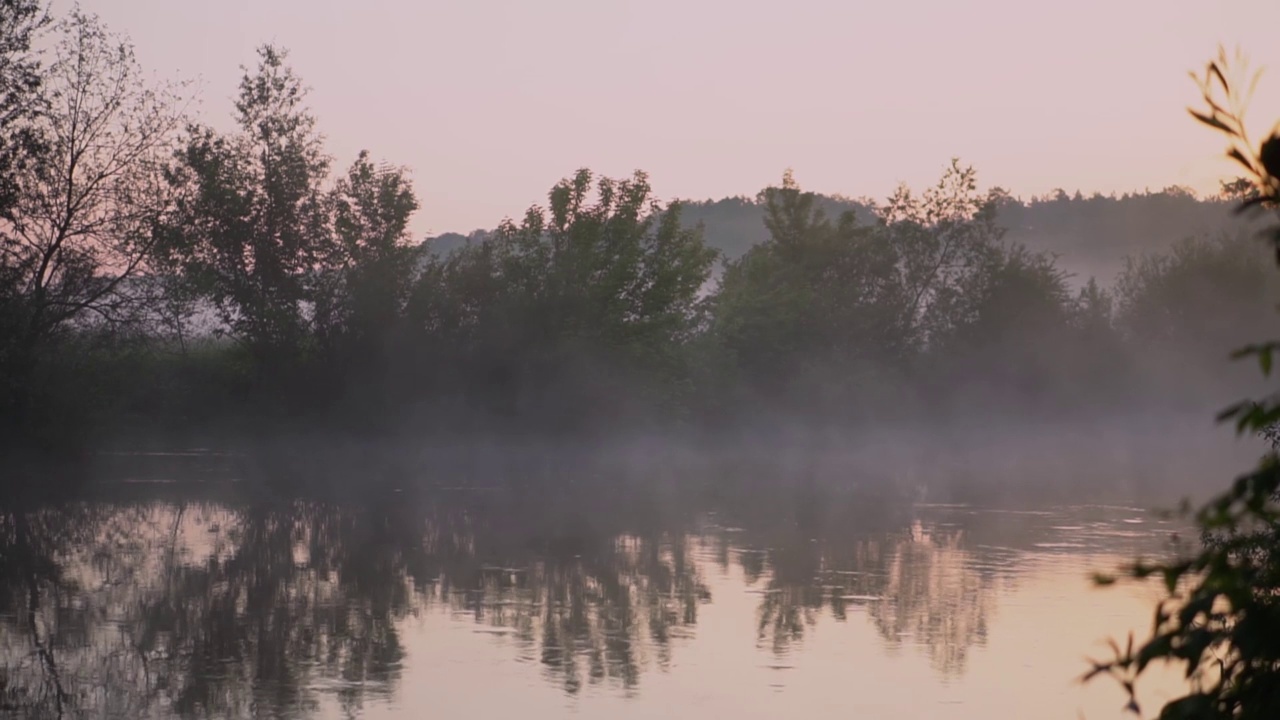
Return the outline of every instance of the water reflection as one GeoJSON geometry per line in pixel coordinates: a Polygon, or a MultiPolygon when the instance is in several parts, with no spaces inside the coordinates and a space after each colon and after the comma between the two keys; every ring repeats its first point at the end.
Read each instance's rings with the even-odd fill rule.
{"type": "Polygon", "coordinates": [[[870,613],[881,635],[894,647],[905,640],[912,640],[926,647],[933,666],[942,673],[957,674],[963,671],[969,648],[985,643],[989,619],[994,612],[993,573],[974,570],[975,557],[962,546],[963,532],[955,529],[926,529],[917,521],[906,536],[897,539],[891,552],[884,577],[883,600],[872,605],[870,613]]]}
{"type": "Polygon", "coordinates": [[[584,547],[537,555],[524,562],[492,566],[476,565],[462,570],[467,582],[444,578],[425,597],[428,602],[444,602],[454,614],[465,613],[487,629],[512,637],[521,653],[540,662],[554,681],[573,694],[586,683],[597,684],[610,679],[629,689],[636,687],[647,654],[662,669],[670,664],[672,638],[687,634],[697,621],[699,603],[711,600],[690,553],[687,537],[678,534],[671,537],[624,535],[584,547]]]}
{"type": "Polygon", "coordinates": [[[670,516],[660,523],[530,521],[530,507],[453,498],[363,503],[214,501],[172,498],[70,504],[0,512],[0,708],[33,717],[305,717],[327,708],[352,718],[371,702],[394,699],[411,660],[404,641],[414,616],[445,613],[492,637],[571,696],[593,685],[611,685],[630,695],[638,692],[645,672],[670,672],[683,643],[696,637],[701,609],[714,601],[711,577],[739,571],[756,606],[756,645],[783,668],[825,618],[873,626],[886,652],[922,652],[941,677],[962,676],[972,650],[985,644],[1001,588],[1016,583],[1033,547],[1041,560],[1101,547],[1127,554],[1160,545],[1154,522],[1130,510],[1074,508],[1053,516],[984,512],[967,508],[925,508],[886,525],[884,512],[813,515],[779,512],[778,521],[746,523],[727,515],[670,516]]]}
{"type": "Polygon", "coordinates": [[[907,527],[866,537],[797,540],[772,550],[740,549],[736,554],[746,580],[761,594],[758,631],[759,645],[784,658],[826,610],[838,622],[860,614],[871,619],[890,652],[900,649],[904,644],[924,648],[937,671],[947,674],[963,673],[967,649],[983,643],[994,603],[993,585],[1001,575],[963,546],[963,530],[929,525],[917,520],[907,527]]]}
{"type": "Polygon", "coordinates": [[[124,717],[156,715],[277,716],[313,709],[319,687],[327,683],[345,709],[357,710],[365,696],[392,692],[403,656],[395,623],[414,607],[413,593],[405,581],[413,546],[395,543],[392,526],[312,503],[238,511],[213,506],[153,503],[122,507],[81,507],[6,515],[4,591],[6,703],[42,715],[87,714],[124,717]]]}

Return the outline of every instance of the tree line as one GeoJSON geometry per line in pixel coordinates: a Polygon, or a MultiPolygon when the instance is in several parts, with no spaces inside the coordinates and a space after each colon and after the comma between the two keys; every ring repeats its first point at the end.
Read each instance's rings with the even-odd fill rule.
{"type": "MultiPolygon", "coordinates": [[[[1220,231],[1237,232],[1252,223],[1232,212],[1233,190],[1229,182],[1218,194],[1201,196],[1180,185],[1119,194],[1069,192],[1059,189],[1043,195],[1021,198],[1000,187],[992,187],[997,223],[1006,230],[1006,240],[1057,255],[1058,265],[1084,281],[1093,276],[1110,285],[1124,266],[1126,257],[1166,249],[1171,241],[1190,235],[1212,234],[1220,231]]],[[[692,224],[704,223],[704,240],[728,259],[736,259],[753,246],[767,240],[769,234],[763,223],[764,209],[753,196],[684,202],[683,217],[692,224]]],[[[832,218],[850,210],[863,219],[876,215],[877,200],[819,193],[817,203],[832,218]]],[[[447,233],[430,240],[439,248],[450,248],[467,239],[463,234],[447,233]]]]}
{"type": "Polygon", "coordinates": [[[267,45],[243,73],[234,107],[235,129],[224,133],[189,117],[190,86],[147,80],[127,39],[80,10],[51,19],[35,0],[0,0],[0,411],[9,448],[60,455],[128,437],[237,437],[305,426],[365,435],[491,433],[582,437],[637,428],[683,432],[768,431],[783,421],[841,426],[950,417],[972,412],[1061,418],[1113,409],[1121,402],[1171,403],[1191,386],[1220,391],[1219,348],[1260,325],[1277,288],[1247,235],[1186,239],[1167,252],[1131,257],[1113,285],[1072,279],[1050,253],[1010,240],[999,220],[1009,194],[980,190],[975,170],[955,161],[934,186],[832,214],[829,199],[802,189],[789,173],[757,196],[765,237],[730,259],[707,242],[707,224],[689,221],[684,203],[660,201],[643,172],[615,180],[582,169],[552,187],[544,203],[443,253],[412,239],[409,224],[420,204],[407,169],[360,154],[344,164],[328,153],[285,50],[267,45]]]}

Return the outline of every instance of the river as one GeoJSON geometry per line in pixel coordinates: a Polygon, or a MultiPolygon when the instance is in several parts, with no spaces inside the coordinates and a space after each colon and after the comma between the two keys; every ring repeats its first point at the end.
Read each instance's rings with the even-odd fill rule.
{"type": "MultiPolygon", "coordinates": [[[[1088,657],[1107,658],[1106,639],[1147,630],[1159,588],[1148,584],[1093,588],[1090,573],[1166,550],[1180,523],[1141,507],[1091,504],[1022,508],[919,504],[890,510],[860,501],[780,504],[751,512],[700,506],[615,518],[559,507],[555,501],[495,500],[492,492],[393,493],[363,502],[267,498],[233,488],[191,493],[165,485],[145,485],[83,499],[4,512],[0,581],[0,698],[11,713],[34,717],[485,718],[770,718],[785,717],[1099,720],[1124,717],[1125,694],[1107,677],[1082,685],[1088,657]]],[[[1141,687],[1145,716],[1180,686],[1168,673],[1141,687]]]]}

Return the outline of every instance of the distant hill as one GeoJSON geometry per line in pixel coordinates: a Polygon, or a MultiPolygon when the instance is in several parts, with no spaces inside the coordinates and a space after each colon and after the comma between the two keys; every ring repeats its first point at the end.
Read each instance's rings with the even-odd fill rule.
{"type": "Polygon", "coordinates": [[[1172,189],[1153,193],[1129,194],[1118,197],[1095,195],[1091,197],[1071,196],[1061,192],[1054,197],[1035,199],[1028,202],[1012,199],[1002,204],[998,217],[1001,225],[1008,229],[1007,239],[1026,245],[1030,249],[1050,252],[1059,256],[1059,265],[1082,280],[1092,276],[1108,284],[1123,266],[1126,257],[1164,250],[1182,239],[1229,233],[1251,232],[1260,227],[1255,219],[1248,219],[1233,213],[1234,204],[1222,199],[1198,199],[1188,192],[1172,189]]]}
{"type": "Polygon", "coordinates": [[[449,232],[427,238],[422,245],[431,252],[442,256],[466,245],[471,237],[484,234],[484,231],[474,231],[470,236],[454,232],[449,232]]]}
{"type": "MultiPolygon", "coordinates": [[[[734,259],[745,253],[750,247],[767,239],[768,232],[763,223],[764,207],[751,198],[735,197],[718,200],[683,201],[682,217],[686,225],[692,226],[701,223],[704,228],[704,239],[711,246],[720,250],[727,259],[734,259]]],[[[820,195],[819,205],[833,221],[848,210],[853,210],[860,224],[870,224],[875,221],[870,205],[853,200],[820,195]]]]}
{"type": "MultiPolygon", "coordinates": [[[[1081,283],[1092,277],[1109,285],[1123,266],[1126,257],[1165,249],[1182,238],[1249,231],[1253,223],[1234,215],[1230,202],[1216,198],[1200,199],[1178,187],[1160,191],[1110,196],[1059,193],[1026,201],[1009,196],[1001,202],[998,217],[1000,224],[1007,229],[1006,240],[1057,255],[1059,265],[1081,283]]],[[[763,224],[763,207],[751,198],[733,197],[719,200],[684,201],[683,218],[687,226],[703,225],[706,242],[721,251],[726,259],[735,259],[769,236],[763,224]]],[[[876,220],[870,204],[851,199],[827,196],[822,199],[823,208],[833,219],[846,210],[853,210],[860,223],[869,224],[876,220]]],[[[427,240],[425,245],[434,253],[443,255],[487,233],[480,230],[470,234],[446,233],[427,240]]]]}

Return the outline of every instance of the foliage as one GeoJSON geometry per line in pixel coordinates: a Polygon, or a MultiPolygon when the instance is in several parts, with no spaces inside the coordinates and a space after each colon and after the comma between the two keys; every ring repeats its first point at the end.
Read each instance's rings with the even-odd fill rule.
{"type": "MultiPolygon", "coordinates": [[[[994,219],[1000,196],[978,192],[975,172],[953,161],[937,184],[919,195],[901,187],[883,207],[874,207],[877,223],[860,226],[850,211],[834,223],[825,215],[819,195],[802,191],[788,173],[781,185],[760,193],[770,238],[727,265],[714,304],[713,333],[737,369],[742,390],[761,398],[788,397],[807,412],[826,406],[835,414],[871,416],[911,395],[905,385],[955,389],[967,380],[958,370],[957,358],[965,364],[964,372],[988,371],[1003,358],[1016,374],[1028,358],[1017,350],[1042,348],[1046,339],[1069,325],[1072,303],[1064,276],[1049,256],[1007,243],[994,219]]],[[[1039,365],[1051,365],[1057,360],[1046,353],[1039,365]]]]}
{"type": "MultiPolygon", "coordinates": [[[[1083,332],[1076,327],[1076,304],[1068,288],[1066,278],[1049,257],[1015,245],[994,249],[976,268],[969,288],[955,299],[964,310],[944,331],[940,332],[926,355],[934,386],[951,387],[950,396],[958,403],[980,403],[993,410],[1006,403],[1016,403],[1013,412],[1066,411],[1079,403],[1079,386],[1083,379],[1077,369],[1083,332]]],[[[1107,337],[1091,338],[1085,353],[1105,352],[1107,337]]]]}
{"type": "Polygon", "coordinates": [[[169,173],[169,183],[181,193],[177,211],[162,231],[164,255],[213,306],[232,336],[250,346],[263,360],[280,351],[300,347],[309,325],[305,304],[314,299],[317,267],[331,253],[323,188],[330,167],[310,112],[303,104],[306,89],[285,63],[285,53],[271,46],[260,47],[257,71],[245,69],[235,107],[240,133],[226,137],[207,127],[194,126],[169,173]]]}
{"type": "MultiPolygon", "coordinates": [[[[766,209],[764,222],[771,238],[727,265],[715,298],[712,331],[739,370],[742,382],[766,397],[785,394],[812,379],[809,373],[823,374],[818,366],[830,362],[847,366],[888,363],[905,357],[910,341],[909,298],[894,278],[898,257],[895,246],[878,238],[870,227],[859,226],[853,213],[847,211],[834,224],[818,204],[816,194],[802,191],[788,172],[780,187],[765,188],[758,199],[766,209]]],[[[813,393],[801,390],[799,403],[813,401],[813,393]]],[[[824,380],[835,379],[827,372],[824,380]]]]}
{"type": "Polygon", "coordinates": [[[514,414],[537,408],[553,426],[555,410],[540,393],[552,391],[572,413],[592,415],[591,407],[605,407],[611,402],[624,403],[627,395],[605,387],[611,380],[650,386],[659,393],[659,405],[672,400],[661,392],[677,392],[683,369],[682,349],[697,326],[700,290],[706,282],[716,254],[703,245],[699,231],[681,226],[679,205],[663,207],[655,198],[643,172],[626,179],[595,178],[583,169],[550,190],[548,208],[532,207],[519,225],[508,220],[495,233],[433,265],[418,280],[408,312],[413,327],[420,332],[437,332],[457,354],[451,359],[471,369],[466,384],[514,414]]]}
{"type": "Polygon", "coordinates": [[[419,250],[409,243],[407,225],[419,205],[405,169],[373,165],[367,152],[361,153],[344,178],[340,178],[330,194],[333,238],[329,256],[324,258],[314,301],[315,336],[329,374],[337,385],[347,385],[348,398],[364,398],[369,402],[383,402],[395,389],[384,384],[389,359],[418,267],[419,250]]]}
{"type": "Polygon", "coordinates": [[[1227,235],[1208,239],[1187,239],[1178,243],[1167,253],[1131,258],[1116,282],[1119,326],[1138,341],[1166,346],[1174,344],[1210,346],[1217,361],[1222,346],[1241,342],[1264,327],[1273,316],[1273,306],[1280,299],[1275,274],[1267,271],[1254,238],[1227,235]]]}
{"type": "Polygon", "coordinates": [[[419,205],[405,170],[375,163],[363,151],[344,176],[331,183],[330,161],[306,101],[306,88],[286,63],[287,53],[270,45],[260,47],[258,68],[244,71],[235,113],[240,132],[227,136],[207,127],[194,126],[168,173],[169,184],[179,193],[178,209],[160,232],[160,253],[166,268],[183,282],[173,289],[197,301],[184,307],[188,314],[202,301],[216,314],[218,329],[248,351],[256,378],[253,391],[279,408],[323,409],[327,404],[361,396],[375,403],[388,389],[370,395],[372,381],[386,376],[385,361],[417,271],[417,253],[408,243],[407,226],[419,205]]]}
{"type": "Polygon", "coordinates": [[[333,270],[327,279],[332,283],[321,296],[325,310],[316,309],[325,332],[354,336],[385,333],[402,311],[415,270],[416,250],[410,246],[407,229],[411,216],[419,207],[406,171],[400,168],[374,167],[367,152],[362,152],[345,177],[339,180],[331,196],[335,241],[331,256],[324,264],[333,270]]]}
{"type": "MultiPolygon", "coordinates": [[[[1280,581],[1275,550],[1280,517],[1276,499],[1280,481],[1280,458],[1274,451],[1266,455],[1255,469],[1238,477],[1228,490],[1205,505],[1195,518],[1210,540],[1188,557],[1160,563],[1137,563],[1129,570],[1132,577],[1163,577],[1169,596],[1156,610],[1152,637],[1135,647],[1132,642],[1111,661],[1098,663],[1088,677],[1104,674],[1115,676],[1132,695],[1135,682],[1154,661],[1181,664],[1192,685],[1188,693],[1167,703],[1161,710],[1160,718],[1273,718],[1280,714],[1280,581]]],[[[1228,154],[1245,169],[1258,192],[1243,201],[1240,209],[1263,208],[1272,212],[1280,198],[1280,133],[1272,133],[1255,151],[1244,129],[1241,76],[1228,73],[1232,68],[1224,54],[1209,64],[1203,78],[1198,78],[1209,111],[1191,111],[1197,120],[1226,134],[1231,142],[1228,154]]],[[[1237,431],[1273,433],[1280,416],[1280,401],[1273,395],[1231,406],[1220,417],[1234,421],[1237,431]]],[[[1236,356],[1257,358],[1264,375],[1270,375],[1276,342],[1244,347],[1236,356]]],[[[1280,225],[1266,232],[1267,239],[1280,250],[1280,225]]]]}
{"type": "MultiPolygon", "coordinates": [[[[1255,221],[1231,212],[1233,197],[1228,190],[1219,195],[1196,196],[1181,188],[1174,187],[1111,195],[1056,192],[1041,196],[1017,197],[1000,188],[991,188],[996,224],[1005,230],[1004,239],[1033,251],[1055,254],[1058,266],[1084,280],[1093,275],[1108,286],[1124,266],[1126,257],[1161,252],[1180,239],[1204,235],[1249,233],[1255,221]]],[[[757,197],[686,202],[683,215],[689,223],[704,225],[706,243],[734,261],[752,248],[768,240],[769,233],[763,222],[766,210],[757,197]]],[[[871,224],[877,217],[878,202],[817,194],[815,204],[828,218],[837,219],[845,212],[853,212],[862,224],[871,224]]]]}
{"type": "Polygon", "coordinates": [[[976,172],[954,160],[936,185],[918,196],[904,186],[890,198],[882,213],[887,240],[898,252],[897,279],[908,299],[909,320],[917,336],[915,341],[927,345],[977,319],[977,308],[983,286],[991,283],[990,273],[998,266],[1003,232],[995,222],[995,198],[977,193],[976,172]]]}
{"type": "Polygon", "coordinates": [[[143,278],[152,260],[153,228],[172,208],[172,197],[161,172],[183,118],[182,86],[145,84],[127,39],[109,32],[96,18],[76,10],[55,25],[58,38],[52,62],[40,82],[41,100],[25,128],[41,139],[40,152],[8,168],[21,192],[0,219],[0,245],[4,252],[0,275],[0,371],[6,379],[9,413],[20,422],[38,396],[35,365],[57,352],[56,341],[71,332],[118,332],[146,319],[153,299],[143,278]]]}
{"type": "MultiPolygon", "coordinates": [[[[1197,200],[1180,188],[1119,198],[1057,196],[1024,202],[999,189],[979,190],[975,171],[953,160],[936,185],[919,192],[902,187],[883,204],[804,192],[790,175],[755,196],[707,204],[661,203],[643,172],[615,181],[583,170],[555,185],[544,204],[492,230],[416,245],[408,229],[420,204],[407,171],[361,153],[344,172],[335,172],[302,84],[281,49],[265,45],[241,78],[232,133],[190,123],[181,137],[180,87],[141,85],[127,47],[78,13],[61,22],[68,47],[99,47],[101,62],[57,62],[29,104],[41,113],[17,124],[47,138],[44,153],[14,176],[31,185],[7,226],[13,243],[45,225],[55,242],[6,256],[0,299],[8,409],[24,387],[43,387],[31,424],[58,438],[72,416],[116,438],[222,436],[230,427],[246,438],[295,430],[387,435],[442,433],[591,433],[641,429],[667,433],[777,432],[781,416],[789,429],[847,434],[898,420],[916,427],[972,415],[974,406],[1007,420],[1089,413],[1091,419],[1209,384],[1219,373],[1198,359],[1205,335],[1225,325],[1186,298],[1209,287],[1251,333],[1245,311],[1264,290],[1240,240],[1195,241],[1133,261],[1118,287],[1071,275],[1043,240],[1076,226],[1109,238],[1154,211],[1174,227],[1195,226],[1226,203],[1197,200]],[[100,100],[119,116],[104,138],[123,144],[119,155],[99,144],[80,152],[55,132],[68,107],[85,112],[100,100]],[[58,178],[89,191],[60,227],[58,178]],[[1139,359],[1162,336],[1165,370],[1139,359]],[[747,248],[717,269],[710,237],[722,248],[747,248]],[[38,270],[45,252],[57,260],[53,273],[38,270]],[[130,133],[148,140],[128,153],[130,133]]],[[[1131,232],[1133,244],[1150,247],[1158,233],[1131,232]]],[[[71,445],[86,447],[108,441],[84,436],[71,445]]]]}
{"type": "Polygon", "coordinates": [[[38,0],[0,0],[0,88],[4,88],[0,95],[0,217],[9,217],[10,210],[17,203],[21,189],[18,177],[44,148],[41,129],[34,119],[40,115],[45,97],[42,91],[42,68],[37,55],[32,49],[33,42],[42,35],[51,20],[38,0]]]}
{"type": "Polygon", "coordinates": [[[1131,258],[1115,284],[1116,328],[1129,345],[1149,350],[1135,360],[1142,384],[1149,388],[1166,387],[1191,373],[1207,380],[1184,389],[1164,404],[1180,403],[1202,408],[1220,402],[1222,395],[1253,392],[1258,383],[1252,373],[1244,368],[1222,369],[1223,349],[1240,346],[1273,327],[1275,306],[1280,300],[1280,276],[1268,269],[1266,251],[1254,237],[1223,235],[1209,238],[1185,239],[1163,254],[1131,258]]]}

